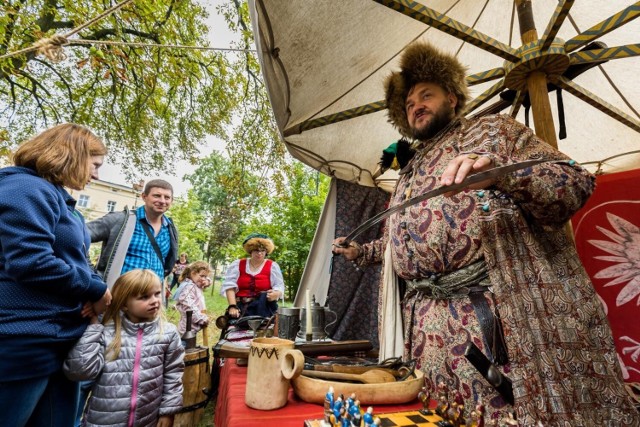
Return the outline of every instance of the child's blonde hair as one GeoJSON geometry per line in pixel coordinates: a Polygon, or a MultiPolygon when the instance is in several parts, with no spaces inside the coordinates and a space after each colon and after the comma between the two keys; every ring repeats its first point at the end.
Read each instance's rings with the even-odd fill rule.
{"type": "Polygon", "coordinates": [[[203,261],[197,261],[190,264],[185,268],[180,276],[179,280],[181,282],[190,277],[192,273],[198,273],[202,271],[207,271],[207,275],[211,273],[211,266],[207,262],[203,261]]]}
{"type": "MultiPolygon", "coordinates": [[[[137,297],[147,293],[155,285],[159,284],[162,290],[162,284],[156,273],[148,269],[135,269],[125,273],[117,279],[112,288],[112,300],[105,313],[102,321],[103,325],[114,323],[115,328],[113,341],[109,345],[106,352],[109,356],[109,360],[116,360],[119,356],[121,348],[121,337],[122,325],[120,313],[122,309],[126,306],[127,302],[130,297],[137,297]]],[[[163,319],[163,305],[161,302],[158,314],[163,319]]]]}

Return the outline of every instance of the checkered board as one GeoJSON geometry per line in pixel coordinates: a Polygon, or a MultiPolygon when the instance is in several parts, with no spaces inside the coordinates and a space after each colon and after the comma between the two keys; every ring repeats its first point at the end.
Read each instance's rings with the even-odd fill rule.
{"type": "MultiPolygon", "coordinates": [[[[412,411],[406,411],[390,413],[378,414],[374,413],[374,417],[380,418],[381,422],[380,427],[435,427],[437,422],[442,420],[442,418],[436,415],[423,415],[417,410],[412,411]]],[[[304,426],[307,427],[325,427],[326,425],[319,419],[317,420],[306,420],[304,426]]]]}

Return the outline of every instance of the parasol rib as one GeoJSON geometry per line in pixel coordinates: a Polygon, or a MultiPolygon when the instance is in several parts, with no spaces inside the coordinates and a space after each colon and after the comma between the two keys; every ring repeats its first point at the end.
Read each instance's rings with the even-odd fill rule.
{"type": "Polygon", "coordinates": [[[506,80],[502,79],[492,86],[477,97],[468,103],[465,109],[466,113],[470,112],[482,105],[502,90],[505,86],[505,81],[506,80]]]}
{"type": "Polygon", "coordinates": [[[588,43],[614,30],[640,16],[640,1],[639,1],[595,25],[573,38],[569,40],[565,43],[565,49],[567,53],[571,52],[588,43]]]}
{"type": "Polygon", "coordinates": [[[522,90],[520,90],[519,92],[518,90],[510,111],[509,114],[511,117],[515,118],[519,111],[523,103],[526,96],[526,91],[522,90]]]}
{"type": "MultiPolygon", "coordinates": [[[[386,103],[383,99],[379,101],[374,102],[310,120],[305,121],[285,129],[283,132],[284,137],[300,134],[305,131],[324,126],[355,118],[369,114],[375,113],[386,109],[386,103]]],[[[488,70],[471,75],[466,78],[468,85],[478,84],[504,76],[504,69],[500,67],[488,70]]]]}
{"type": "Polygon", "coordinates": [[[575,0],[563,0],[557,7],[542,37],[542,42],[541,51],[545,51],[549,49],[557,33],[563,24],[575,0]]]}
{"type": "Polygon", "coordinates": [[[520,59],[515,49],[493,38],[447,16],[428,7],[415,2],[404,0],[372,0],[395,11],[403,14],[464,41],[512,62],[516,62],[520,59]]]}
{"type": "Polygon", "coordinates": [[[566,78],[561,76],[551,76],[553,83],[582,100],[634,130],[640,133],[640,122],[612,105],[608,103],[601,98],[566,78]]]}
{"type": "Polygon", "coordinates": [[[301,133],[308,130],[343,121],[348,120],[365,115],[377,112],[386,109],[386,102],[382,100],[376,102],[353,108],[303,122],[297,125],[291,127],[284,130],[283,134],[285,137],[301,133]]]}
{"type": "Polygon", "coordinates": [[[505,71],[503,67],[498,67],[473,74],[466,77],[466,81],[468,86],[472,86],[496,79],[505,76],[505,71]]]}
{"type": "Polygon", "coordinates": [[[608,48],[587,50],[576,52],[570,54],[571,61],[570,65],[577,64],[599,62],[607,60],[627,58],[629,57],[640,56],[640,43],[632,44],[612,47],[608,48]]]}

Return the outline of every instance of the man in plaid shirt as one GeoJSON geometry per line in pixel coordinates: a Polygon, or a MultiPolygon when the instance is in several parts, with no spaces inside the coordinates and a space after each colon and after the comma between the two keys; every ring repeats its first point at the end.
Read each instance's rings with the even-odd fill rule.
{"type": "Polygon", "coordinates": [[[103,242],[102,251],[96,269],[103,277],[110,287],[120,275],[130,270],[138,268],[153,270],[162,279],[170,273],[177,259],[178,247],[178,234],[172,221],[165,214],[173,202],[173,187],[166,181],[157,179],[148,182],[141,195],[144,204],[135,210],[110,213],[101,218],[87,224],[90,231],[92,242],[103,242]]]}

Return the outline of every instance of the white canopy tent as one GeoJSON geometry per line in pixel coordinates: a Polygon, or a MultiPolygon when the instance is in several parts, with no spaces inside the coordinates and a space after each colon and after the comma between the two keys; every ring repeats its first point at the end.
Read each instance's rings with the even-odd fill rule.
{"type": "MultiPolygon", "coordinates": [[[[402,50],[415,39],[428,41],[457,56],[468,68],[468,78],[473,98],[471,115],[496,102],[500,93],[516,99],[503,112],[525,122],[524,108],[520,108],[527,88],[531,89],[530,77],[534,72],[563,88],[567,138],[557,141],[558,148],[594,171],[606,173],[637,168],[640,164],[640,86],[636,81],[640,66],[640,19],[640,3],[621,0],[594,2],[561,0],[443,0],[412,2],[401,0],[250,0],[250,8],[258,52],[277,124],[288,149],[294,157],[330,176],[364,185],[392,189],[395,176],[391,171],[375,177],[382,150],[400,136],[387,121],[382,84],[385,77],[398,68],[397,63],[402,50]],[[525,22],[528,15],[538,31],[521,36],[520,21],[525,22]],[[581,64],[593,66],[575,77],[570,74],[581,64]],[[588,44],[596,40],[605,43],[596,49],[588,44]],[[534,41],[523,46],[522,39],[533,35],[534,41]]],[[[323,248],[315,243],[301,289],[328,281],[326,269],[315,267],[316,251],[330,251],[326,245],[333,233],[331,221],[324,218],[317,234],[324,237],[323,248]]],[[[549,120],[543,127],[536,112],[544,108],[532,91],[532,107],[537,133],[555,146],[558,112],[554,96],[546,107],[549,120]]]]}

